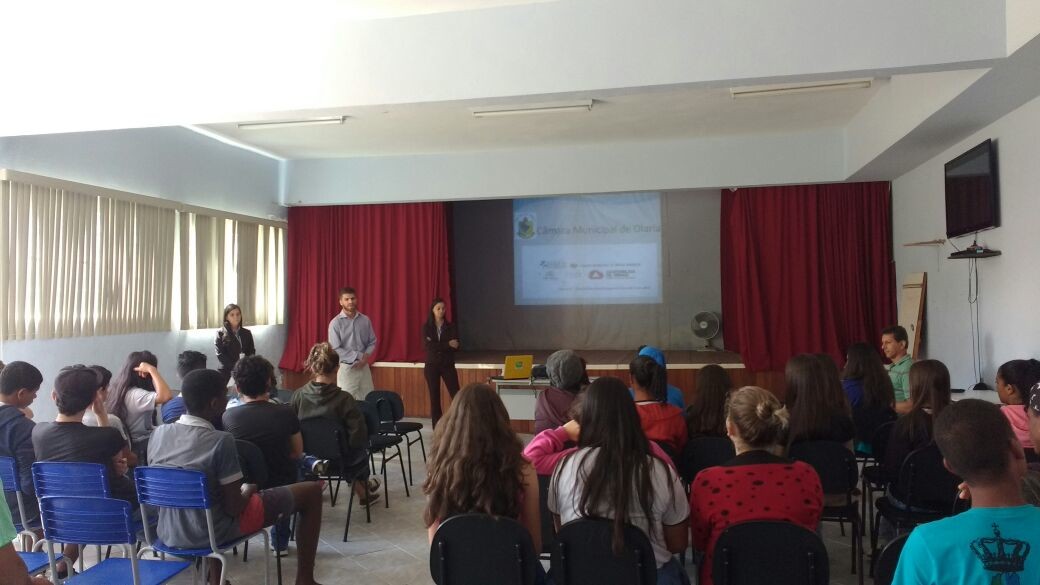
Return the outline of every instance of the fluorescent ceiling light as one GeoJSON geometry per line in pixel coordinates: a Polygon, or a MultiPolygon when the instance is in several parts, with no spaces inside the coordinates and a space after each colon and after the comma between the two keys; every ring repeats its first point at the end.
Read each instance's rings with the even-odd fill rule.
{"type": "Polygon", "coordinates": [[[562,102],[546,103],[512,106],[489,106],[470,109],[472,115],[477,118],[510,116],[519,115],[591,111],[593,104],[593,99],[562,102]]]}
{"type": "Polygon", "coordinates": [[[303,126],[343,124],[348,116],[333,116],[331,117],[308,118],[302,119],[265,121],[238,123],[238,129],[255,129],[278,128],[303,126]]]}
{"type": "Polygon", "coordinates": [[[184,128],[237,148],[243,149],[279,161],[285,161],[287,159],[275,153],[243,142],[206,128],[195,125],[185,125],[184,128]]]}
{"type": "Polygon", "coordinates": [[[840,90],[871,88],[873,78],[864,78],[862,79],[840,80],[800,83],[780,84],[738,87],[729,89],[733,98],[761,97],[810,93],[840,90]]]}

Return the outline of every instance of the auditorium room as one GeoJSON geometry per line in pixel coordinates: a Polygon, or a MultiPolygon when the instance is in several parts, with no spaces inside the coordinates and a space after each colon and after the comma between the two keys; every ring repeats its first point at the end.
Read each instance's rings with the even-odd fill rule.
{"type": "Polygon", "coordinates": [[[0,96],[0,485],[0,585],[52,584],[701,585],[1040,583],[1040,470],[1040,4],[1032,0],[793,0],[781,3],[730,0],[329,0],[292,4],[183,2],[16,3],[0,8],[5,87],[0,96]]]}

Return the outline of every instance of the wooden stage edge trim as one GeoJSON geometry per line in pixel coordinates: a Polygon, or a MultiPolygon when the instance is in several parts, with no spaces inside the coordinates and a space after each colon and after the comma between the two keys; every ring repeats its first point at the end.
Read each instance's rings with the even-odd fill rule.
{"type": "MultiPolygon", "coordinates": [[[[745,365],[741,363],[724,363],[710,364],[706,363],[696,364],[676,364],[668,363],[667,370],[696,370],[708,365],[717,365],[725,369],[744,369],[745,365]]],[[[425,363],[419,362],[374,362],[371,367],[376,368],[386,367],[391,368],[423,368],[425,363]]],[[[474,364],[462,363],[457,363],[455,368],[460,369],[501,370],[503,366],[499,364],[478,363],[474,364]]],[[[629,367],[627,364],[587,364],[586,370],[599,370],[628,371],[629,367]]]]}

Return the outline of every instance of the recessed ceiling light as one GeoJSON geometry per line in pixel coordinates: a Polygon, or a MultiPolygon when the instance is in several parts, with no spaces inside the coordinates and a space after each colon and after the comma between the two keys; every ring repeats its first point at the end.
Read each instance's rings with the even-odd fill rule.
{"type": "Polygon", "coordinates": [[[348,116],[333,116],[331,117],[325,117],[298,119],[264,121],[239,123],[237,128],[252,130],[259,129],[303,126],[343,124],[348,116]]]}
{"type": "Polygon", "coordinates": [[[471,112],[474,117],[479,118],[535,114],[579,112],[588,112],[592,110],[594,99],[582,100],[509,106],[491,106],[472,108],[471,112]]]}
{"type": "Polygon", "coordinates": [[[778,84],[740,87],[730,89],[732,98],[763,97],[842,90],[871,88],[873,78],[863,78],[861,79],[839,80],[813,82],[778,84]]]}

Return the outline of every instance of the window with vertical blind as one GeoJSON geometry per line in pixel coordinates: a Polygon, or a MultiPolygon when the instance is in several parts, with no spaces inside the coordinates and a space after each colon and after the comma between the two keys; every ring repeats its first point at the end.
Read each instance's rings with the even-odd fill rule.
{"type": "Polygon", "coordinates": [[[0,170],[0,340],[40,339],[220,327],[224,305],[234,302],[242,307],[244,325],[284,323],[284,227],[238,217],[210,215],[202,211],[178,209],[163,201],[14,171],[0,170]]]}

